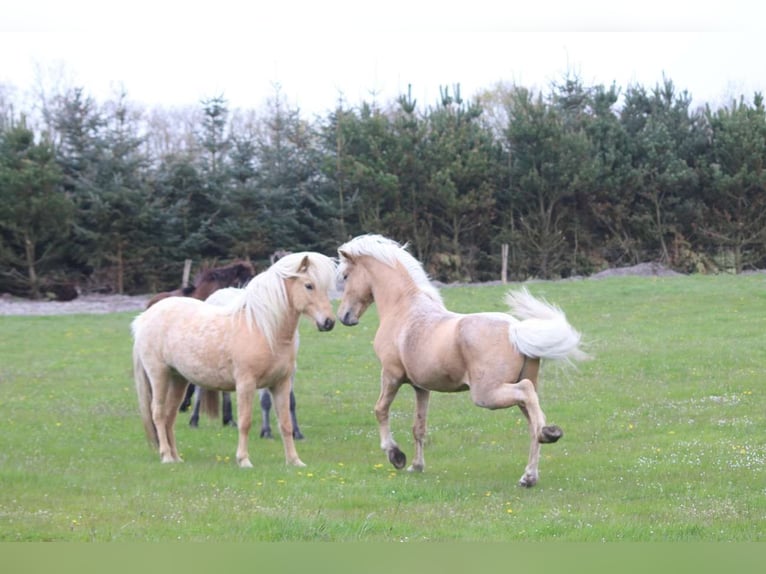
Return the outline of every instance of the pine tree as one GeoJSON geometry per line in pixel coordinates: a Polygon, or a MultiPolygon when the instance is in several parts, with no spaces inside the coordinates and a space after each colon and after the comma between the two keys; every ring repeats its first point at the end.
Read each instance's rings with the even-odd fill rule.
{"type": "Polygon", "coordinates": [[[0,262],[5,269],[0,280],[0,290],[7,290],[36,298],[40,296],[46,273],[55,271],[55,264],[62,254],[60,249],[71,230],[73,207],[68,197],[57,189],[62,176],[56,164],[52,145],[44,139],[36,143],[34,133],[27,126],[23,117],[18,124],[12,124],[4,131],[0,132],[0,262]]]}

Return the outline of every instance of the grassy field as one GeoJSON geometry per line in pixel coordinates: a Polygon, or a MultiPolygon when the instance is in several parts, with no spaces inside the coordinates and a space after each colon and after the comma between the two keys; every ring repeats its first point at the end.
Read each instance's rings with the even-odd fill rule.
{"type": "MultiPolygon", "coordinates": [[[[163,466],[145,441],[138,414],[130,360],[130,313],[44,317],[0,317],[0,541],[693,541],[766,541],[766,275],[607,279],[528,284],[532,292],[560,305],[583,335],[593,359],[569,370],[549,363],[543,367],[541,401],[549,422],[560,425],[566,434],[558,444],[543,446],[540,483],[530,490],[515,486],[526,462],[528,441],[525,421],[517,409],[492,412],[473,407],[468,394],[432,395],[424,474],[393,470],[380,450],[372,408],[377,397],[379,368],[371,344],[377,324],[374,307],[354,329],[338,325],[331,333],[318,333],[304,320],[296,390],[299,420],[306,439],[296,444],[307,469],[285,467],[281,440],[261,440],[253,432],[250,450],[255,469],[238,469],[234,461],[237,432],[205,418],[198,429],[190,429],[183,413],[176,428],[183,464],[163,466]]],[[[455,311],[503,310],[503,286],[444,288],[446,305],[455,311]]],[[[410,430],[415,398],[405,387],[393,405],[392,425],[402,449],[412,457],[410,430]]]]}

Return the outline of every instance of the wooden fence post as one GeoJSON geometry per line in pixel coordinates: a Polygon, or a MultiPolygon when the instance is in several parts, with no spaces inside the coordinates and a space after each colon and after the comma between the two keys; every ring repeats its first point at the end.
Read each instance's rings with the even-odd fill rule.
{"type": "Polygon", "coordinates": [[[182,287],[185,288],[189,286],[189,280],[191,268],[192,260],[190,259],[186,259],[184,264],[184,268],[182,280],[182,287]]]}
{"type": "Polygon", "coordinates": [[[503,284],[507,284],[507,272],[508,262],[509,246],[506,242],[501,247],[501,279],[503,284]]]}

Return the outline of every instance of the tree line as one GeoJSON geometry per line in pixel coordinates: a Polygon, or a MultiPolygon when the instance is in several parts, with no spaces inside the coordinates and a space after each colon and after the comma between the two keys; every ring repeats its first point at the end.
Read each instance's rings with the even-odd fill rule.
{"type": "Polygon", "coordinates": [[[446,282],[498,279],[502,244],[509,244],[508,272],[511,279],[552,278],[591,274],[605,268],[653,261],[683,272],[733,272],[766,267],[766,117],[761,93],[723,106],[691,108],[691,97],[666,78],[654,87],[585,86],[577,77],[565,77],[544,93],[515,85],[498,85],[467,102],[457,86],[443,87],[436,103],[423,107],[408,93],[383,105],[367,101],[353,107],[341,101],[323,117],[308,119],[276,93],[263,110],[231,110],[224,96],[211,97],[192,110],[139,109],[123,93],[102,104],[77,87],[45,99],[34,121],[0,99],[0,291],[39,298],[59,285],[76,284],[82,289],[127,293],[151,292],[177,287],[184,259],[211,265],[242,258],[264,265],[274,250],[313,250],[332,255],[339,244],[360,233],[381,233],[408,244],[434,278],[446,282]]]}

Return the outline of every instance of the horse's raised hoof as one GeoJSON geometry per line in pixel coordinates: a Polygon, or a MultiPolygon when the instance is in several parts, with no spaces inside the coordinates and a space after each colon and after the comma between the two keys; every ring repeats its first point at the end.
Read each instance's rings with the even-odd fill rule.
{"type": "Polygon", "coordinates": [[[561,428],[555,425],[548,426],[543,426],[539,442],[548,444],[557,442],[563,435],[563,432],[561,428]]]}
{"type": "Polygon", "coordinates": [[[397,469],[401,469],[405,467],[406,463],[406,456],[398,447],[394,447],[388,450],[388,458],[391,464],[397,469]]]}

